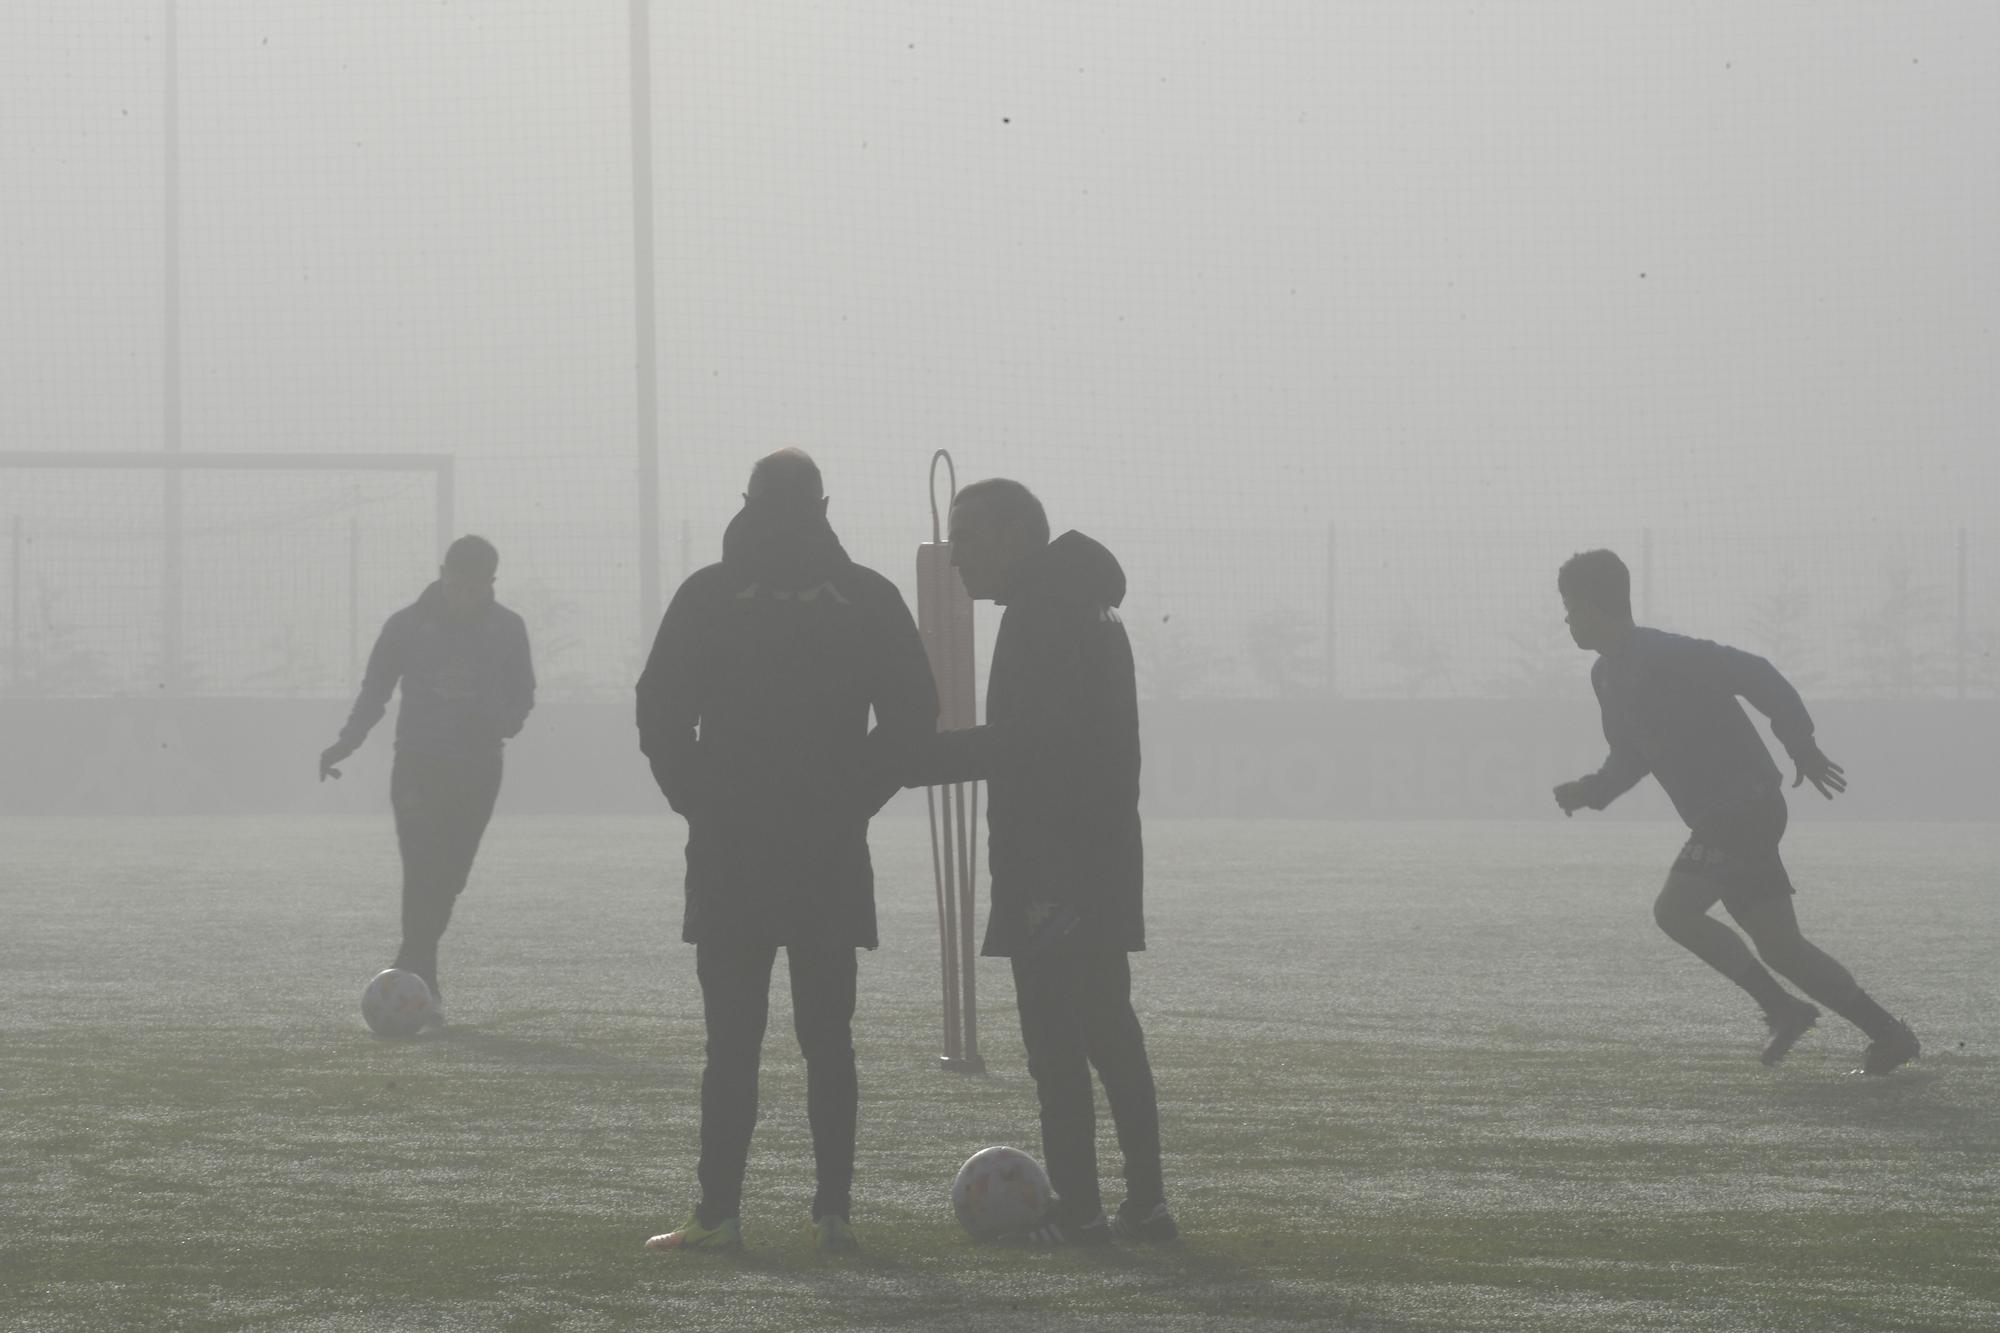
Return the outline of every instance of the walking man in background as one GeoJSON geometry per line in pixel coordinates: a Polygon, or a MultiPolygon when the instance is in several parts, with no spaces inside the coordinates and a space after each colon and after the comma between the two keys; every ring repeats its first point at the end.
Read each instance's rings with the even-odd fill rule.
{"type": "Polygon", "coordinates": [[[741,1189],[758,1106],[758,1073],[776,951],[788,954],[795,1033],[807,1066],[807,1098],[817,1179],[811,1214],[821,1252],[857,1249],[850,1216],[858,1096],[850,1025],[856,1004],[857,950],[878,944],[867,827],[937,724],[937,694],[919,632],[895,584],[849,559],[829,525],[819,469],[804,452],[787,448],[757,462],[741,508],[724,533],[722,561],[689,575],[666,612],[636,691],[640,746],[669,805],[688,821],[683,939],[695,945],[707,1037],[700,1110],[699,1198],[687,1223],[646,1243],[651,1251],[739,1249],[741,1189]]]}
{"type": "Polygon", "coordinates": [[[435,1022],[442,1024],[442,995],[438,974],[438,948],[458,895],[462,893],[501,785],[503,744],[519,732],[533,706],[535,687],[528,636],[522,617],[494,600],[498,553],[484,538],[467,534],[449,546],[438,578],[410,605],[389,616],[371,653],[362,686],[338,741],[320,754],[320,780],[341,775],[336,766],[356,751],[382,716],[400,680],[402,697],[397,720],[391,794],[403,870],[402,943],[393,966],[422,975],[438,1001],[435,1022]]]}
{"type": "Polygon", "coordinates": [[[1166,1242],[1178,1234],[1165,1198],[1155,1086],[1139,1021],[1131,1005],[1129,953],[1144,949],[1142,832],[1138,809],[1140,752],[1134,664],[1127,634],[1115,611],[1127,588],[1122,568],[1106,547],[1073,530],[1053,540],[1041,502],[1020,482],[991,478],[958,491],[950,515],[951,558],[970,596],[1005,606],[989,672],[986,725],[938,734],[927,748],[912,785],[984,780],[988,783],[991,910],[982,952],[1011,959],[1023,1038],[1039,1101],[1045,1163],[1057,1198],[1046,1217],[1008,1239],[1031,1245],[1102,1244],[1112,1237],[1166,1242]],[[1105,1087],[1124,1161],[1127,1196],[1111,1220],[1104,1214],[1097,1173],[1093,1065],[1105,1087]]]}
{"type": "Polygon", "coordinates": [[[1794,913],[1792,885],[1778,849],[1789,818],[1780,773],[1737,699],[1745,699],[1771,719],[1773,732],[1796,766],[1794,788],[1807,781],[1827,800],[1846,789],[1843,769],[1820,752],[1809,715],[1795,688],[1767,661],[1743,650],[1634,625],[1628,569],[1615,553],[1597,549],[1573,556],[1559,571],[1558,584],[1576,645],[1599,654],[1591,674],[1611,752],[1599,771],[1555,787],[1555,797],[1566,816],[1582,807],[1601,810],[1651,772],[1692,831],[1655,903],[1655,920],[1670,937],[1746,991],[1762,1008],[1770,1034],[1761,1059],[1774,1066],[1815,1023],[1821,1010],[1784,989],[1773,970],[1870,1037],[1860,1072],[1884,1075],[1919,1055],[1919,1039],[1863,990],[1846,968],[1803,937],[1794,913]],[[1707,914],[1718,901],[1750,936],[1762,963],[1736,932],[1707,914]]]}

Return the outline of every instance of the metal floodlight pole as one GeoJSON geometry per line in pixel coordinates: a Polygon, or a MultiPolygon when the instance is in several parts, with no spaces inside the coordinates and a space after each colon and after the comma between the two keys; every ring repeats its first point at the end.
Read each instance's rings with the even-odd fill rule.
{"type": "Polygon", "coordinates": [[[1337,669],[1338,627],[1338,599],[1337,524],[1330,522],[1326,525],[1325,540],[1324,647],[1325,656],[1324,677],[1327,697],[1337,697],[1339,686],[1337,669]]]}
{"type": "Polygon", "coordinates": [[[658,397],[651,76],[650,0],[629,0],[632,219],[634,255],[635,384],[638,511],[639,612],[642,636],[650,637],[660,620],[662,603],[658,430],[658,397]]]}
{"type": "MultiPolygon", "coordinates": [[[[927,790],[939,924],[944,1036],[940,1067],[957,1072],[982,1073],[985,1065],[978,1051],[974,932],[976,869],[977,784],[955,783],[927,790]]],[[[950,559],[950,548],[944,539],[936,489],[938,464],[946,465],[951,495],[956,493],[955,469],[947,451],[937,450],[931,461],[932,540],[918,547],[918,622],[938,691],[941,729],[968,728],[976,723],[976,687],[973,658],[973,605],[950,559]]]]}
{"type": "MultiPolygon", "coordinates": [[[[163,32],[163,243],[162,452],[178,455],[182,447],[182,400],[179,80],[177,0],[165,0],[163,32]]],[[[161,688],[168,693],[178,692],[182,684],[183,479],[180,470],[168,468],[163,477],[163,535],[161,573],[161,688]]]]}

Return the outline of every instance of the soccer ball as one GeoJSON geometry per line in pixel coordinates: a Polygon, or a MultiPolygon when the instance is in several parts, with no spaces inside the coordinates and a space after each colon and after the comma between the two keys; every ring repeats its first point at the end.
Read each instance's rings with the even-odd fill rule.
{"type": "Polygon", "coordinates": [[[1054,1196],[1043,1166],[1028,1153],[1008,1146],[993,1146],[978,1151],[961,1166],[950,1192],[955,1216],[974,1239],[990,1239],[1006,1231],[1031,1225],[1045,1213],[1054,1196]]]}
{"type": "Polygon", "coordinates": [[[414,972],[392,968],[381,971],[368,982],[362,997],[362,1014],[369,1028],[378,1036],[394,1038],[413,1037],[438,1009],[428,984],[414,972]]]}

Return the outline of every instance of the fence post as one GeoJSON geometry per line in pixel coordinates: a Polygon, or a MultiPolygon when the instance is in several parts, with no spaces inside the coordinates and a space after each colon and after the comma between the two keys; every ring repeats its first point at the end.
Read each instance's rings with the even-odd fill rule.
{"type": "Polygon", "coordinates": [[[437,462],[435,474],[434,514],[436,559],[441,566],[450,544],[454,539],[456,497],[455,456],[446,455],[437,462]]]}
{"type": "Polygon", "coordinates": [[[25,692],[25,642],[23,596],[24,527],[22,517],[16,513],[11,520],[10,555],[10,668],[8,687],[12,692],[25,692]]]}
{"type": "Polygon", "coordinates": [[[359,589],[360,567],[360,528],[358,516],[350,516],[349,528],[348,575],[348,648],[350,689],[358,689],[360,681],[360,593],[359,589]]]}
{"type": "Polygon", "coordinates": [[[1966,528],[1960,527],[1957,532],[1956,551],[1956,596],[1955,659],[1956,697],[1962,701],[1967,697],[1969,640],[1968,611],[1968,537],[1966,528]]]}
{"type": "Polygon", "coordinates": [[[1643,624],[1652,625],[1654,621],[1652,610],[1653,568],[1653,531],[1649,526],[1642,530],[1640,605],[1639,619],[1643,624]]]}
{"type": "Polygon", "coordinates": [[[1335,523],[1329,522],[1326,527],[1325,538],[1324,643],[1324,686],[1326,697],[1338,697],[1338,682],[1336,655],[1338,642],[1337,633],[1337,536],[1335,523]]]}

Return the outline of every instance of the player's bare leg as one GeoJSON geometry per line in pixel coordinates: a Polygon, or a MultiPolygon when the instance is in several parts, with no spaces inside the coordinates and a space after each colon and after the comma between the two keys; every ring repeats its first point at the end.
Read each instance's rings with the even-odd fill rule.
{"type": "Polygon", "coordinates": [[[1861,1029],[1870,1039],[1861,1072],[1883,1075],[1917,1057],[1922,1046],[1909,1026],[1895,1018],[1861,987],[1848,969],[1802,936],[1790,896],[1731,904],[1730,913],[1749,931],[1762,959],[1809,996],[1861,1029]]]}
{"type": "Polygon", "coordinates": [[[1740,934],[1708,913],[1722,895],[1714,880],[1677,871],[1671,873],[1654,906],[1655,920],[1663,932],[1743,989],[1760,1005],[1772,1034],[1761,1057],[1766,1064],[1777,1064],[1815,1023],[1820,1012],[1814,1005],[1791,994],[1753,953],[1740,934]]]}

